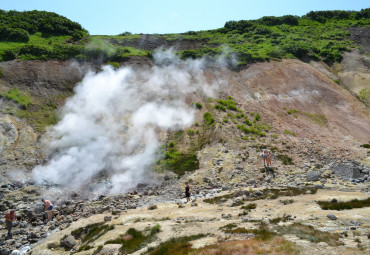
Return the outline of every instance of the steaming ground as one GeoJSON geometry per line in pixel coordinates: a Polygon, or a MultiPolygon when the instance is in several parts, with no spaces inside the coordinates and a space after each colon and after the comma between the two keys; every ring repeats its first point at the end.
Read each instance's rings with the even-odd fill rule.
{"type": "Polygon", "coordinates": [[[150,171],[152,165],[158,157],[158,151],[160,144],[157,138],[159,132],[165,130],[177,130],[187,128],[194,122],[194,110],[184,102],[189,93],[197,92],[212,97],[217,91],[217,86],[206,82],[203,72],[204,61],[200,60],[190,61],[181,61],[170,51],[160,51],[154,55],[155,66],[149,69],[134,71],[128,67],[115,70],[110,66],[104,66],[99,73],[89,72],[75,88],[75,95],[68,100],[62,110],[61,119],[57,125],[50,128],[47,134],[51,158],[46,165],[38,166],[33,169],[33,179],[40,184],[46,183],[59,185],[70,190],[78,190],[89,183],[95,177],[102,175],[106,176],[108,181],[105,185],[89,186],[91,192],[107,192],[112,193],[123,192],[135,186],[140,182],[151,182],[150,171]]]}

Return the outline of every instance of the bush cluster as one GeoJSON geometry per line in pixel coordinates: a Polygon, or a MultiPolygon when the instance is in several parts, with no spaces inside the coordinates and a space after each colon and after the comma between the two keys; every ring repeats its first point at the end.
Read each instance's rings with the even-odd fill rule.
{"type": "Polygon", "coordinates": [[[9,41],[28,42],[30,35],[40,31],[44,34],[61,35],[71,35],[76,39],[80,39],[88,33],[81,25],[53,12],[39,11],[26,11],[22,12],[16,11],[8,11],[0,10],[0,40],[5,41],[9,41]]]}

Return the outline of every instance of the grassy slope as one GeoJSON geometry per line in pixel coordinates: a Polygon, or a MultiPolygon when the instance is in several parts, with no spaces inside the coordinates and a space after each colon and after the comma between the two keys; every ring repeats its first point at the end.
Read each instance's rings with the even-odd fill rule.
{"type": "MultiPolygon", "coordinates": [[[[370,27],[370,19],[366,17],[358,18],[355,14],[360,12],[345,12],[347,16],[313,20],[311,16],[294,17],[295,21],[294,25],[270,22],[266,22],[266,17],[257,20],[233,22],[227,22],[224,28],[197,32],[191,31],[180,34],[158,34],[146,36],[154,40],[158,39],[166,42],[187,40],[189,49],[178,52],[182,58],[194,58],[204,56],[212,56],[227,52],[227,56],[231,51],[239,56],[239,64],[246,64],[251,62],[285,58],[300,58],[306,56],[316,60],[320,59],[327,62],[340,61],[342,57],[341,53],[354,46],[353,41],[349,40],[349,27],[370,27]],[[199,43],[195,49],[191,47],[191,43],[199,43]],[[230,26],[234,22],[234,26],[230,26]]],[[[32,59],[66,59],[75,57],[80,60],[92,60],[98,56],[105,62],[121,62],[132,56],[138,56],[151,57],[151,48],[139,45],[138,41],[143,35],[126,33],[115,36],[107,36],[99,35],[86,37],[78,41],[73,41],[71,35],[57,36],[59,35],[47,36],[39,32],[31,35],[28,42],[18,42],[0,41],[0,56],[2,60],[6,60],[5,51],[11,51],[18,58],[23,60],[32,59]],[[33,49],[22,50],[25,46],[34,45],[37,49],[33,49]]],[[[274,19],[280,19],[277,17],[270,17],[274,19]]]]}

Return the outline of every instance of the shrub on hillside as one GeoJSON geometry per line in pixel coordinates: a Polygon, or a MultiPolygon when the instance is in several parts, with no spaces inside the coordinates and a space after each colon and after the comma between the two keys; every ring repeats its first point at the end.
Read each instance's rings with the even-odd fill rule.
{"type": "Polygon", "coordinates": [[[52,12],[40,11],[26,11],[22,12],[16,11],[5,11],[1,10],[0,15],[0,36],[1,40],[18,41],[27,42],[30,34],[33,34],[37,32],[41,32],[46,34],[61,35],[73,35],[77,33],[75,38],[76,38],[87,32],[79,23],[70,20],[62,16],[52,12]],[[5,30],[6,37],[2,34],[5,30]]]}
{"type": "Polygon", "coordinates": [[[17,53],[17,51],[15,50],[5,50],[0,54],[0,58],[4,61],[8,61],[16,59],[17,53]]]}

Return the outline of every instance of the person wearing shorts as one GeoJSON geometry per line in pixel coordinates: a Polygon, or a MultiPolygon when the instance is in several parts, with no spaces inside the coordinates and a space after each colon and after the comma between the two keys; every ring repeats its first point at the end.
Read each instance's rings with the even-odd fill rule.
{"type": "Polygon", "coordinates": [[[52,203],[48,200],[42,199],[42,201],[44,204],[44,211],[46,211],[47,215],[48,220],[47,218],[47,220],[48,222],[52,220],[53,208],[53,207],[52,203]]]}
{"type": "Polygon", "coordinates": [[[262,156],[264,161],[264,166],[266,166],[268,154],[268,151],[265,149],[264,148],[262,156]]]}

